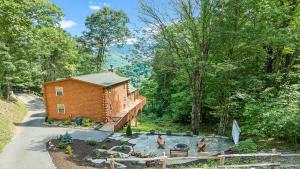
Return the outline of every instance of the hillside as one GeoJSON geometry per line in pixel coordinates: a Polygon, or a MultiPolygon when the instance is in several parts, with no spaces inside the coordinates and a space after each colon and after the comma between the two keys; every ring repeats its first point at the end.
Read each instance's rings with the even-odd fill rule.
{"type": "Polygon", "coordinates": [[[110,46],[108,50],[108,55],[106,59],[105,66],[106,67],[108,68],[111,64],[112,65],[115,67],[120,67],[128,64],[131,59],[133,54],[134,46],[129,44],[125,44],[125,45],[119,47],[115,45],[114,46],[110,46]]]}
{"type": "Polygon", "coordinates": [[[27,111],[25,106],[23,103],[19,102],[7,102],[0,99],[0,153],[3,149],[5,144],[6,144],[9,142],[13,135],[14,125],[14,123],[19,122],[23,119],[26,114],[27,111]]]}

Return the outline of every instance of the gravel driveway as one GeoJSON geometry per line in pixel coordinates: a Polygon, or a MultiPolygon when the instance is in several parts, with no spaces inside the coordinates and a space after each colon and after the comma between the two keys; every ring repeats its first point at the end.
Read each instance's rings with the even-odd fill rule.
{"type": "Polygon", "coordinates": [[[46,149],[46,143],[49,139],[54,138],[61,134],[63,134],[67,131],[71,134],[73,138],[78,139],[85,139],[83,140],[91,139],[102,140],[108,137],[112,133],[110,132],[99,131],[91,130],[71,129],[67,128],[46,127],[42,125],[44,120],[44,115],[45,115],[43,102],[35,97],[25,94],[18,94],[17,97],[21,100],[28,105],[28,114],[22,123],[15,124],[16,126],[14,137],[10,143],[6,145],[0,157],[0,169],[54,169],[56,168],[52,162],[51,158],[46,149]]]}

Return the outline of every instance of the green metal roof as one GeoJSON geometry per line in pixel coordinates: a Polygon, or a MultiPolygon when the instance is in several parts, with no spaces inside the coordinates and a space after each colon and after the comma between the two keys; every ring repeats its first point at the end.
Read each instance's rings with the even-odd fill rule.
{"type": "Polygon", "coordinates": [[[130,79],[128,78],[122,77],[116,74],[117,73],[109,72],[101,72],[103,73],[98,73],[85,75],[72,77],[74,79],[91,83],[107,87],[116,84],[127,81],[130,79]]]}

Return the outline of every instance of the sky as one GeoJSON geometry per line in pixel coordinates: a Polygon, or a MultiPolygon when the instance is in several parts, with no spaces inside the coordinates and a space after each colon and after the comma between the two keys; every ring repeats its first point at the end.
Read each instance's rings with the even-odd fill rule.
{"type": "Polygon", "coordinates": [[[78,36],[86,29],[84,24],[86,17],[90,15],[94,12],[101,9],[102,7],[107,6],[114,9],[118,10],[122,10],[126,13],[130,20],[129,27],[131,29],[141,28],[146,26],[138,19],[139,10],[138,7],[138,0],[49,0],[61,8],[62,11],[65,15],[61,23],[61,27],[67,31],[73,36],[78,35],[78,36]]]}

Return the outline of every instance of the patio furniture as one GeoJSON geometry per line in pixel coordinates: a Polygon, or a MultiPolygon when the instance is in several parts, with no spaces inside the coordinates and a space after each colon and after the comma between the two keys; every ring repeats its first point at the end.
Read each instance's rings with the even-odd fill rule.
{"type": "Polygon", "coordinates": [[[176,154],[185,154],[187,157],[188,155],[189,148],[188,145],[184,144],[178,144],[173,147],[175,148],[171,148],[170,151],[170,156],[171,158],[173,153],[173,155],[176,154]]]}

